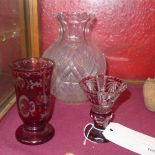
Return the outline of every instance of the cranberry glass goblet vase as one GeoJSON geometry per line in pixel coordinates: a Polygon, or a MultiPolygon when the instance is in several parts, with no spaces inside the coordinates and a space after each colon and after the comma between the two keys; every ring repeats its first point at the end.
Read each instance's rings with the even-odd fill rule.
{"type": "Polygon", "coordinates": [[[25,144],[40,144],[45,142],[52,138],[54,134],[54,129],[48,122],[50,119],[52,111],[52,106],[50,92],[50,86],[51,78],[54,66],[54,62],[51,60],[44,58],[24,58],[26,59],[22,59],[14,61],[12,65],[12,70],[15,83],[16,99],[17,107],[19,115],[24,124],[19,127],[16,131],[16,139],[21,142],[25,144]]]}
{"type": "Polygon", "coordinates": [[[90,124],[86,126],[84,133],[87,138],[92,141],[99,143],[107,142],[107,141],[103,135],[103,132],[106,127],[109,123],[113,116],[113,113],[112,108],[115,102],[122,92],[127,89],[127,84],[118,78],[110,76],[104,75],[100,75],[96,76],[92,76],[86,77],[80,81],[80,85],[83,90],[86,94],[91,104],[91,108],[90,115],[94,122],[94,125],[90,124]]]}

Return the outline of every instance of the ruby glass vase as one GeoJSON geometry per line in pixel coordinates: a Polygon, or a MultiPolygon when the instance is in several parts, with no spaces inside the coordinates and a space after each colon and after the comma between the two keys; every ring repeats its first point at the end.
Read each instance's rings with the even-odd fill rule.
{"type": "Polygon", "coordinates": [[[107,141],[103,135],[103,132],[106,127],[109,123],[113,116],[113,112],[112,108],[116,101],[123,91],[127,89],[127,84],[118,78],[110,76],[104,75],[100,75],[96,76],[90,76],[86,77],[80,81],[80,85],[83,90],[86,94],[90,102],[91,107],[90,116],[92,119],[94,123],[92,126],[92,124],[88,124],[85,128],[84,135],[85,133],[85,137],[91,141],[93,141],[99,143],[107,142],[107,141]]]}
{"type": "Polygon", "coordinates": [[[51,60],[44,58],[24,58],[26,59],[22,59],[14,61],[12,65],[12,70],[14,79],[16,96],[16,100],[18,112],[21,119],[24,123],[24,124],[19,127],[16,131],[16,139],[22,143],[27,144],[40,144],[45,142],[52,138],[54,134],[54,129],[48,122],[50,119],[52,112],[52,108],[53,103],[51,103],[50,86],[51,79],[52,73],[54,66],[54,62],[51,60]]]}

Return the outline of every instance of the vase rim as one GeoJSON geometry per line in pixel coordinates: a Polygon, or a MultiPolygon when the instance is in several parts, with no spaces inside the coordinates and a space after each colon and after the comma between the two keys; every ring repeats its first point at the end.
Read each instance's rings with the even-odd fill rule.
{"type": "MultiPolygon", "coordinates": [[[[88,81],[96,79],[97,77],[100,78],[98,77],[103,78],[105,78],[103,77],[108,78],[109,78],[114,80],[124,85],[124,89],[127,89],[127,83],[125,82],[121,79],[117,77],[109,75],[105,75],[101,74],[97,76],[88,76],[82,79],[79,83],[79,85],[80,85],[82,89],[83,86],[81,85],[86,85],[84,84],[88,82],[88,81]]],[[[90,94],[97,95],[97,93],[90,92],[89,90],[84,90],[85,92],[90,94]]]]}
{"type": "Polygon", "coordinates": [[[58,12],[53,15],[60,20],[67,22],[68,21],[70,23],[76,23],[89,21],[91,19],[95,17],[95,14],[91,13],[83,12],[67,12],[63,11],[65,12],[58,12]]]}
{"type": "Polygon", "coordinates": [[[10,66],[13,71],[24,72],[36,72],[47,69],[47,70],[53,68],[55,64],[55,62],[47,58],[37,57],[31,57],[29,58],[23,58],[15,60],[14,60],[10,66]]]}

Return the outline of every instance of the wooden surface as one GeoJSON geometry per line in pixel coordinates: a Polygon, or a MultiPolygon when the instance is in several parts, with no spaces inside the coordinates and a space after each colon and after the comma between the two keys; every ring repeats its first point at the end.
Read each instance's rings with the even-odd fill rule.
{"type": "Polygon", "coordinates": [[[27,27],[27,42],[29,45],[29,52],[30,56],[34,56],[35,57],[40,56],[40,32],[39,11],[38,12],[39,7],[38,0],[27,0],[25,4],[26,17],[27,27]]]}

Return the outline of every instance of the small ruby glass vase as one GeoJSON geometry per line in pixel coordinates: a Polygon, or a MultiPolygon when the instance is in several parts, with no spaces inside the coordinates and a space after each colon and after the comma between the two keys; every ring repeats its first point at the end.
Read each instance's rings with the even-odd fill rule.
{"type": "Polygon", "coordinates": [[[18,112],[21,119],[24,123],[24,124],[19,127],[16,131],[16,139],[22,143],[27,144],[40,144],[45,142],[52,138],[54,135],[54,128],[47,122],[50,120],[52,113],[53,103],[51,103],[50,87],[51,79],[52,74],[54,66],[54,62],[51,60],[44,58],[27,58],[23,59],[20,59],[13,62],[12,67],[11,65],[14,79],[16,96],[16,100],[18,112]]]}
{"type": "Polygon", "coordinates": [[[113,113],[112,108],[115,102],[122,92],[127,89],[127,84],[118,78],[110,76],[104,75],[100,75],[96,76],[90,76],[86,77],[80,81],[80,85],[83,90],[86,94],[91,104],[91,107],[90,116],[93,120],[94,122],[93,126],[92,124],[88,124],[85,128],[84,135],[85,133],[85,137],[91,141],[93,141],[99,143],[107,142],[107,141],[103,135],[103,132],[106,127],[109,123],[113,116],[113,113]]]}

